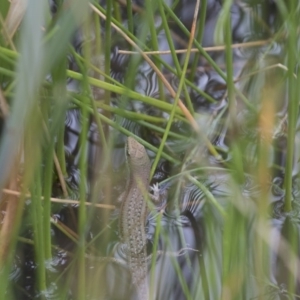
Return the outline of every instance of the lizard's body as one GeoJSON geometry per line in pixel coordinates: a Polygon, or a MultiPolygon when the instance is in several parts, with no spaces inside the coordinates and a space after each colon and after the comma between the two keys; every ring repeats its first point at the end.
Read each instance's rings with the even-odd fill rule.
{"type": "MultiPolygon", "coordinates": [[[[129,170],[129,176],[126,188],[119,200],[121,203],[119,222],[119,230],[121,241],[126,247],[126,251],[129,269],[132,277],[132,282],[136,288],[139,300],[149,300],[149,295],[147,278],[148,268],[148,262],[152,255],[147,255],[147,241],[145,228],[147,215],[147,201],[150,199],[156,202],[159,200],[159,190],[157,186],[152,187],[154,195],[148,193],[149,190],[151,163],[144,146],[131,137],[127,137],[126,152],[127,163],[129,170]]],[[[197,250],[186,247],[176,252],[157,251],[156,255],[161,254],[178,257],[186,253],[186,250],[190,250],[197,251],[197,250]]],[[[117,259],[109,259],[116,263],[123,263],[117,259]]]]}
{"type": "Polygon", "coordinates": [[[147,268],[147,253],[146,246],[147,242],[145,228],[147,213],[147,201],[150,177],[151,162],[144,147],[134,139],[130,137],[128,137],[126,150],[127,162],[129,169],[129,178],[126,191],[121,197],[120,201],[122,202],[119,223],[119,229],[122,243],[126,244],[129,267],[132,276],[132,280],[137,289],[138,296],[140,300],[148,299],[147,268]]]}

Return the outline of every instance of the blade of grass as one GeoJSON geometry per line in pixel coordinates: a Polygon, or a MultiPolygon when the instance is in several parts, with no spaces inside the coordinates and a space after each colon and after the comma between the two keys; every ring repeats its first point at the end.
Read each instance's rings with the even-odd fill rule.
{"type": "MultiPolygon", "coordinates": [[[[37,268],[37,275],[36,280],[37,288],[38,292],[42,294],[46,292],[47,288],[46,276],[45,259],[45,247],[43,234],[45,233],[44,226],[43,218],[45,218],[42,207],[40,199],[41,199],[42,186],[41,181],[41,175],[40,166],[38,166],[36,171],[34,183],[31,189],[32,199],[31,198],[32,204],[32,213],[34,236],[34,247],[35,255],[38,267],[37,268]]],[[[48,221],[51,219],[48,217],[48,221]]]]}
{"type": "MultiPolygon", "coordinates": [[[[146,15],[148,25],[150,30],[151,42],[152,49],[157,50],[159,49],[158,40],[155,23],[154,17],[156,13],[157,8],[157,4],[151,0],[146,0],[145,3],[145,8],[148,13],[146,15]]],[[[164,92],[163,83],[159,78],[157,78],[158,82],[159,92],[159,98],[163,101],[165,100],[165,96],[164,92]]],[[[157,56],[153,56],[153,59],[156,64],[157,68],[161,71],[162,70],[162,66],[157,56]]]]}
{"type": "MultiPolygon", "coordinates": [[[[205,27],[206,16],[207,6],[207,0],[202,0],[200,4],[200,12],[198,25],[196,39],[201,45],[202,41],[205,27]]],[[[196,52],[196,53],[193,60],[190,74],[189,75],[189,79],[190,81],[194,81],[195,74],[198,66],[199,64],[199,60],[200,56],[199,52],[196,52]]]]}
{"type": "Polygon", "coordinates": [[[299,20],[299,14],[297,14],[297,6],[296,2],[290,2],[289,5],[289,18],[287,19],[289,30],[287,51],[288,81],[288,128],[287,155],[285,169],[285,177],[284,181],[285,195],[285,203],[284,207],[285,211],[290,211],[292,208],[292,176],[293,168],[294,152],[295,132],[297,119],[299,108],[299,103],[297,87],[298,87],[300,82],[299,75],[296,81],[294,75],[294,68],[296,67],[296,63],[299,63],[299,55],[297,47],[297,29],[297,20],[299,20]]]}

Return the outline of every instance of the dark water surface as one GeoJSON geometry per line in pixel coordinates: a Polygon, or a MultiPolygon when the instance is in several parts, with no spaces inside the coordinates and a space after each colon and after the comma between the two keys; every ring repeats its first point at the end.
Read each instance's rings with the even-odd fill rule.
{"type": "MultiPolygon", "coordinates": [[[[171,128],[180,138],[169,135],[166,151],[182,163],[175,165],[164,160],[160,162],[151,184],[161,182],[161,190],[168,192],[164,200],[169,203],[158,222],[156,213],[150,214],[147,222],[148,252],[152,253],[155,237],[155,230],[159,225],[162,230],[158,243],[158,249],[174,252],[186,247],[195,250],[187,250],[176,257],[166,255],[157,257],[154,278],[156,299],[186,299],[187,294],[193,299],[219,299],[222,286],[222,265],[223,213],[235,198],[243,197],[247,214],[245,226],[248,251],[255,253],[255,248],[251,242],[256,210],[254,203],[260,202],[261,191],[252,169],[257,165],[259,129],[256,125],[257,116],[241,98],[237,96],[236,127],[230,131],[228,124],[228,103],[226,82],[201,55],[192,82],[198,90],[189,86],[188,93],[195,111],[195,118],[201,130],[217,148],[223,159],[218,162],[208,151],[203,139],[195,137],[191,128],[183,122],[177,121],[171,128]],[[229,146],[236,137],[242,144],[244,178],[238,178],[233,189],[233,176],[225,166],[232,162],[233,154],[229,152],[229,146]],[[201,182],[204,188],[200,188],[186,176],[174,176],[182,172],[201,182]],[[208,100],[202,92],[210,96],[214,101],[208,100]],[[181,279],[178,275],[177,268],[181,269],[181,279]],[[213,195],[217,203],[210,200],[213,195]],[[165,180],[173,175],[173,180],[165,180]]],[[[277,251],[290,232],[299,232],[299,204],[295,200],[293,213],[284,214],[282,208],[284,193],[282,188],[284,175],[286,136],[284,130],[287,103],[284,91],[276,95],[276,118],[272,135],[273,140],[267,162],[272,177],[268,181],[272,253],[269,274],[265,274],[265,278],[255,278],[253,258],[247,253],[245,265],[249,278],[240,299],[285,299],[289,274],[284,257],[280,256],[277,251]],[[263,285],[263,298],[254,288],[263,285]]],[[[16,287],[15,299],[59,299],[63,289],[66,299],[76,299],[76,280],[69,280],[71,273],[76,274],[76,263],[73,259],[75,244],[53,226],[53,239],[58,247],[54,252],[53,261],[49,262],[49,276],[53,276],[53,284],[44,296],[37,294],[34,285],[36,266],[31,245],[20,243],[15,260],[15,264],[10,276],[16,287]]],[[[243,92],[254,106],[259,106],[261,88],[264,84],[277,85],[281,78],[282,69],[274,68],[266,74],[264,68],[284,62],[284,44],[272,43],[257,47],[233,49],[234,77],[237,89],[243,92]],[[254,70],[259,72],[249,76],[254,70]]],[[[275,1],[261,0],[235,1],[231,8],[232,44],[268,39],[277,32],[280,22],[275,1]]],[[[91,286],[86,299],[136,299],[135,292],[130,286],[130,275],[125,267],[112,263],[104,264],[90,257],[87,273],[91,286]],[[91,285],[97,281],[97,287],[91,285]]],[[[124,84],[134,84],[134,89],[141,94],[160,99],[160,92],[156,73],[143,59],[135,65],[136,76],[130,80],[126,75],[131,63],[128,55],[118,53],[118,49],[129,49],[127,44],[113,32],[111,56],[111,77],[124,84]]],[[[116,258],[126,261],[125,251],[118,241],[117,228],[118,211],[105,218],[100,211],[90,212],[91,220],[87,234],[88,240],[93,240],[102,229],[106,233],[96,239],[95,245],[99,247],[94,256],[108,256],[114,248],[116,258]]],[[[81,130],[79,109],[69,109],[66,116],[65,150],[68,166],[67,182],[77,199],[80,175],[78,166],[80,151],[79,135],[81,130]]],[[[93,184],[98,175],[103,176],[98,167],[104,164],[103,152],[95,121],[91,117],[88,139],[88,191],[91,199],[93,184]]],[[[125,136],[112,129],[115,145],[112,155],[112,194],[113,204],[125,186],[124,149],[125,136]]],[[[215,46],[215,31],[222,7],[222,1],[208,0],[202,47],[215,46]]],[[[143,103],[112,94],[112,106],[169,119],[168,114],[143,103]]],[[[151,130],[132,120],[116,117],[117,123],[157,147],[161,141],[151,130]]],[[[186,28],[190,30],[196,2],[192,0],[180,0],[174,11],[186,28]]],[[[76,231],[77,207],[57,207],[55,218],[76,231]]],[[[188,42],[188,36],[169,18],[175,48],[182,49],[188,42]]],[[[209,55],[225,73],[226,71],[224,51],[210,51],[209,55]]],[[[298,158],[296,150],[294,172],[294,199],[299,199],[298,158]]],[[[159,50],[169,50],[165,32],[161,29],[158,33],[159,50]]],[[[175,90],[178,86],[179,78],[163,67],[163,72],[175,90]]],[[[85,39],[79,31],[74,38],[74,48],[80,53],[85,39]]],[[[144,23],[139,14],[134,13],[134,26],[137,33],[143,29],[144,23]]],[[[161,55],[161,59],[175,69],[175,63],[171,55],[161,55]]],[[[78,83],[69,79],[68,89],[79,92],[78,83]]],[[[97,202],[105,202],[105,193],[102,189],[97,195],[97,202]]],[[[78,70],[74,58],[69,56],[70,69],[78,70]]],[[[165,99],[172,103],[173,99],[168,91],[164,90],[165,99]]],[[[54,185],[54,197],[60,193],[60,187],[54,185]]],[[[182,66],[184,56],[180,53],[177,57],[182,66]]],[[[32,232],[28,231],[23,237],[32,239],[32,232]]],[[[122,13],[124,25],[127,21],[124,7],[122,13]]],[[[160,16],[156,15],[158,29],[161,24],[160,16]]],[[[235,233],[237,241],[241,229],[237,228],[235,233]]],[[[195,58],[193,53],[190,59],[190,69],[195,58]]],[[[138,5],[143,7],[143,1],[134,1],[138,5]]],[[[145,43],[150,45],[150,32],[145,43]]],[[[154,153],[148,151],[150,158],[154,159],[154,153]]],[[[300,295],[298,283],[295,292],[300,295]]],[[[55,2],[51,8],[55,13],[55,2]]],[[[166,1],[170,7],[173,1],[166,1]]],[[[184,92],[181,98],[186,101],[184,92]]],[[[106,177],[99,180],[105,183],[106,177]]]]}

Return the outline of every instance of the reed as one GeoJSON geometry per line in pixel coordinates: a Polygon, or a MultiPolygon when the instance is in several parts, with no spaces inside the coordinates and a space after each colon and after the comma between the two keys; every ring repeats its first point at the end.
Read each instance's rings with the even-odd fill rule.
{"type": "Polygon", "coordinates": [[[152,210],[147,227],[152,237],[149,264],[150,299],[264,299],[299,298],[299,90],[299,51],[298,24],[300,7],[297,1],[183,1],[145,0],[143,8],[128,0],[93,1],[79,0],[50,2],[57,12],[51,16],[48,0],[28,1],[26,6],[23,1],[0,1],[0,226],[0,299],[74,299],[127,299],[135,293],[130,289],[130,276],[119,258],[112,261],[111,254],[117,240],[116,213],[112,212],[126,176],[122,168],[120,153],[126,136],[132,136],[146,147],[152,160],[151,178],[164,173],[162,161],[172,167],[167,176],[160,183],[161,190],[167,190],[166,212],[152,210]],[[120,77],[116,76],[115,56],[127,62],[120,77]],[[181,13],[191,5],[190,19],[181,13]],[[160,52],[162,38],[168,53],[160,52]],[[179,252],[181,248],[193,248],[194,251],[179,252]],[[64,204],[54,202],[59,197],[64,204]],[[76,120],[78,127],[71,128],[76,120]]]}

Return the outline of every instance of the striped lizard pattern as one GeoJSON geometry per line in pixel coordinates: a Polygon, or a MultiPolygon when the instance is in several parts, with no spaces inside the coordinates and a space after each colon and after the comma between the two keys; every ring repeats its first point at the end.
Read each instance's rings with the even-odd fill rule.
{"type": "Polygon", "coordinates": [[[138,299],[143,300],[148,300],[149,296],[147,278],[147,253],[146,246],[147,242],[145,228],[147,213],[147,204],[148,192],[150,181],[150,175],[151,163],[144,146],[131,137],[128,137],[126,147],[126,151],[127,165],[129,169],[129,176],[125,192],[120,197],[121,206],[119,222],[119,229],[121,240],[126,246],[128,261],[133,283],[137,289],[138,299]]]}

